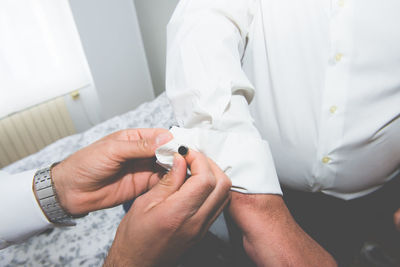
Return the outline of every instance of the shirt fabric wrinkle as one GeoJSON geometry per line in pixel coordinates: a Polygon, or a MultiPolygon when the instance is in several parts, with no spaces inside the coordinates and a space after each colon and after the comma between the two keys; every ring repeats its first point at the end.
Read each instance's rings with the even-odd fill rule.
{"type": "MultiPolygon", "coordinates": [[[[400,10],[400,4],[395,0],[390,0],[383,5],[372,0],[361,1],[347,0],[343,2],[310,0],[299,2],[292,0],[279,0],[240,1],[218,0],[214,1],[190,0],[190,5],[182,0],[171,21],[176,22],[182,17],[191,17],[191,22],[198,21],[199,27],[183,22],[170,25],[167,68],[167,92],[176,91],[174,83],[169,77],[173,76],[184,82],[181,87],[190,90],[194,85],[199,87],[199,103],[205,102],[202,108],[213,115],[214,106],[221,105],[218,98],[223,94],[228,100],[218,117],[222,120],[213,120],[210,129],[227,133],[243,132],[258,133],[250,136],[268,141],[265,157],[260,156],[257,163],[247,162],[248,166],[260,170],[276,170],[277,175],[247,181],[240,187],[247,188],[255,185],[265,193],[273,193],[268,189],[279,182],[296,190],[319,191],[344,199],[356,198],[378,189],[382,184],[396,175],[400,164],[400,129],[399,122],[400,107],[400,52],[392,47],[400,47],[400,33],[393,25],[400,23],[400,19],[393,10],[400,10]],[[256,92],[248,108],[244,109],[241,104],[231,108],[232,95],[246,96],[242,88],[250,88],[256,92]],[[189,66],[180,66],[173,56],[178,50],[185,50],[186,45],[196,46],[196,54],[183,54],[189,66]],[[368,162],[384,161],[380,168],[372,168],[368,162]],[[211,39],[199,41],[195,35],[213,36],[211,39]],[[191,57],[202,57],[203,64],[196,64],[191,57]],[[217,76],[225,80],[224,86],[214,81],[217,76]],[[193,77],[181,77],[187,75],[185,68],[191,68],[193,77]],[[211,17],[214,22],[212,26],[200,22],[207,21],[211,17]],[[195,76],[207,70],[213,70],[205,76],[195,76]],[[210,91],[220,96],[214,99],[208,95],[210,91]],[[370,140],[378,130],[380,138],[370,140]],[[203,16],[198,16],[197,9],[201,9],[203,16]],[[192,32],[187,36],[179,33],[192,32]],[[378,40],[386,40],[382,44],[378,40]]],[[[198,116],[197,124],[185,125],[188,134],[203,126],[198,116]]],[[[179,99],[170,94],[175,113],[179,116],[179,99]]],[[[231,174],[233,186],[241,178],[231,174]]],[[[231,157],[239,158],[243,155],[233,151],[231,157]]],[[[195,114],[185,113],[189,118],[195,114]]],[[[211,132],[206,138],[212,139],[211,132]]]]}

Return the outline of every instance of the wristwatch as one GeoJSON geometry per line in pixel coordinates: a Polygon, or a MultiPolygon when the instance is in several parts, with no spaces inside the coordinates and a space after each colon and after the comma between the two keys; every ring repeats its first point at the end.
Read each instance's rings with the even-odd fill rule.
{"type": "Polygon", "coordinates": [[[69,214],[60,206],[54,186],[51,175],[51,168],[59,163],[55,163],[48,167],[39,170],[35,173],[33,181],[33,189],[37,200],[43,212],[49,221],[57,225],[62,226],[73,226],[77,224],[73,221],[74,217],[69,214]]]}

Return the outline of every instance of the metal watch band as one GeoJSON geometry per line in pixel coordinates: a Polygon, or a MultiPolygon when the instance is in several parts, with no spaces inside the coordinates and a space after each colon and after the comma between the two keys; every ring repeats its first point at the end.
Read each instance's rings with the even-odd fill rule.
{"type": "Polygon", "coordinates": [[[72,216],[71,216],[61,207],[57,198],[53,182],[51,176],[51,168],[57,164],[57,163],[47,167],[39,170],[35,173],[33,183],[33,188],[37,197],[37,199],[45,215],[49,221],[55,224],[66,226],[71,226],[75,225],[75,223],[72,216]]]}

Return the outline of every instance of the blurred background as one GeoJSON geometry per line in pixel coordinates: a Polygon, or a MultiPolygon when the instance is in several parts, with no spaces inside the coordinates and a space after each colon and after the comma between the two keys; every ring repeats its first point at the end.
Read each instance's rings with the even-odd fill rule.
{"type": "Polygon", "coordinates": [[[178,0],[18,0],[1,0],[0,6],[0,168],[38,151],[47,145],[63,137],[84,131],[106,120],[134,109],[144,102],[152,100],[164,91],[165,74],[166,26],[178,0]]]}
{"type": "MultiPolygon", "coordinates": [[[[169,127],[175,123],[172,110],[165,96],[166,26],[179,0],[0,0],[0,169],[12,173],[42,167],[63,159],[77,150],[112,132],[125,128],[148,127],[169,127]]],[[[94,212],[79,221],[75,228],[58,228],[30,239],[24,243],[0,251],[0,266],[100,266],[112,242],[117,226],[125,213],[120,206],[109,210],[94,212]]],[[[241,249],[231,249],[228,241],[240,243],[239,233],[229,234],[221,215],[205,238],[181,259],[181,266],[189,267],[206,266],[252,266],[241,249]]],[[[398,266],[399,261],[387,256],[386,250],[398,256],[399,252],[392,247],[381,248],[379,244],[367,241],[360,252],[355,255],[354,266],[398,266]]]]}

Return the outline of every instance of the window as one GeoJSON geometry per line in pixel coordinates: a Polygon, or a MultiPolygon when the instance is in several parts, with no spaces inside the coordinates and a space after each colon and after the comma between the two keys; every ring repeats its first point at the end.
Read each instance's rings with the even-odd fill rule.
{"type": "Polygon", "coordinates": [[[91,78],[86,60],[69,5],[68,0],[0,0],[0,117],[1,117],[83,87],[91,83],[91,78]]]}

